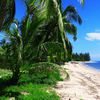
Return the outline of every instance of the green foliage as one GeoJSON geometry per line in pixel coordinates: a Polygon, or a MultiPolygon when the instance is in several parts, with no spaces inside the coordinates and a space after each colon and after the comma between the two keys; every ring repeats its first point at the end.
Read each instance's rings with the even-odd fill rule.
{"type": "Polygon", "coordinates": [[[90,57],[89,53],[83,53],[77,54],[78,53],[72,55],[72,60],[77,61],[90,61],[90,57]]]}
{"type": "Polygon", "coordinates": [[[85,1],[86,0],[79,0],[82,5],[84,5],[85,1]]]}
{"type": "Polygon", "coordinates": [[[19,79],[18,83],[25,83],[32,82],[32,79],[29,75],[29,73],[22,73],[19,79]]]}
{"type": "Polygon", "coordinates": [[[15,100],[60,100],[59,96],[57,96],[55,92],[54,92],[50,86],[46,85],[37,85],[30,83],[29,84],[17,86],[11,86],[5,89],[3,92],[5,96],[4,98],[4,96],[0,96],[0,100],[8,100],[9,97],[9,100],[12,96],[15,100]]]}
{"type": "Polygon", "coordinates": [[[0,68],[7,68],[6,63],[8,63],[4,60],[6,59],[5,55],[5,51],[2,46],[1,48],[0,46],[0,68]]]}
{"type": "Polygon", "coordinates": [[[56,42],[46,42],[42,44],[41,45],[39,49],[39,54],[40,58],[45,60],[46,61],[54,63],[63,62],[65,60],[64,55],[65,55],[65,51],[63,47],[62,43],[56,42]]]}
{"type": "MultiPolygon", "coordinates": [[[[2,65],[6,62],[6,66],[4,67],[9,67],[12,71],[13,72],[12,81],[15,83],[17,83],[19,79],[20,73],[21,65],[27,63],[41,62],[42,61],[57,62],[64,61],[66,57],[69,61],[71,56],[72,51],[72,47],[70,42],[66,36],[66,32],[69,33],[74,36],[74,39],[76,39],[76,35],[77,31],[76,27],[72,24],[71,25],[72,21],[79,22],[77,23],[81,24],[81,19],[76,10],[73,6],[70,6],[66,7],[65,12],[62,8],[62,1],[60,0],[25,0],[26,10],[26,15],[20,23],[18,21],[14,21],[15,25],[15,28],[10,27],[9,29],[5,31],[7,38],[5,42],[5,45],[2,46],[5,51],[4,60],[3,64],[2,65]],[[65,16],[70,16],[68,17],[65,16]]],[[[24,81],[25,80],[26,82],[32,80],[32,82],[36,83],[40,83],[55,84],[57,80],[61,80],[60,75],[59,68],[54,66],[58,66],[48,63],[40,63],[38,64],[34,64],[28,73],[22,74],[23,75],[20,81],[24,81]]],[[[12,22],[15,14],[15,0],[11,0],[13,1],[11,3],[9,0],[5,1],[4,2],[0,1],[0,16],[1,14],[0,21],[0,30],[4,28],[6,30],[5,26],[7,23],[7,26],[12,22]],[[2,9],[3,7],[3,12],[1,11],[2,9]]]]}
{"type": "MultiPolygon", "coordinates": [[[[16,83],[17,83],[19,79],[19,83],[30,83],[28,82],[47,84],[56,84],[57,81],[62,80],[60,70],[61,72],[61,67],[55,64],[49,63],[47,63],[50,62],[57,62],[64,61],[66,57],[68,61],[70,56],[72,52],[72,48],[71,44],[66,36],[66,32],[69,33],[74,36],[74,39],[76,39],[76,35],[77,31],[76,27],[70,22],[75,21],[79,23],[81,23],[81,19],[80,17],[74,8],[75,7],[69,6],[67,7],[63,13],[62,4],[61,6],[62,2],[61,0],[25,0],[26,7],[27,11],[26,15],[19,25],[17,21],[13,23],[16,23],[16,28],[12,29],[13,30],[8,29],[5,33],[7,37],[7,41],[5,41],[2,45],[2,49],[0,46],[0,63],[1,67],[4,67],[9,68],[12,70],[13,74],[10,72],[6,74],[4,71],[1,71],[2,76],[0,78],[0,83],[4,80],[10,79],[12,76],[12,81],[16,83]],[[38,61],[49,61],[47,62],[36,63],[37,64],[28,65],[28,64],[36,62],[40,62],[38,61]],[[21,65],[27,63],[29,63],[25,66],[25,70],[21,69],[21,65]],[[69,16],[69,18],[67,17],[65,16],[69,16]],[[21,75],[20,77],[20,73],[21,71],[21,75]]],[[[4,94],[6,97],[0,96],[0,100],[5,100],[9,98],[7,97],[14,97],[15,99],[22,100],[59,100],[59,97],[54,94],[48,86],[39,85],[27,84],[29,85],[20,86],[16,86],[8,87],[4,94]]],[[[11,0],[4,0],[2,1],[4,2],[0,1],[0,30],[6,29],[11,26],[10,25],[14,18],[15,12],[15,0],[9,1],[11,0]]],[[[81,0],[82,4],[84,0],[81,0]]]]}
{"type": "Polygon", "coordinates": [[[7,80],[11,78],[12,76],[12,72],[10,70],[6,70],[0,69],[0,82],[6,81],[7,80]]]}
{"type": "Polygon", "coordinates": [[[40,62],[42,63],[33,64],[31,70],[30,68],[29,73],[32,78],[33,82],[40,83],[50,84],[54,84],[59,80],[61,80],[59,68],[61,67],[59,66],[58,65],[46,62],[40,62]]]}
{"type": "Polygon", "coordinates": [[[9,100],[9,98],[5,96],[0,96],[0,100],[9,100]]]}
{"type": "Polygon", "coordinates": [[[3,55],[4,55],[4,51],[2,47],[0,47],[0,56],[3,55]]]}
{"type": "Polygon", "coordinates": [[[60,71],[61,67],[58,65],[51,63],[45,62],[41,62],[39,63],[33,64],[30,66],[26,66],[27,68],[25,69],[29,70],[29,72],[27,71],[23,74],[22,74],[20,79],[19,82],[20,83],[27,82],[32,81],[30,82],[41,84],[39,83],[44,84],[53,84],[51,85],[56,84],[57,81],[62,80],[60,73],[60,71]]]}

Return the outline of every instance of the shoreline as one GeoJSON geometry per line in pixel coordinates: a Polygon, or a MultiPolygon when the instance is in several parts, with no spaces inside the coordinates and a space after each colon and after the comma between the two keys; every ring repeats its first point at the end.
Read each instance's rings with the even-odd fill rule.
{"type": "Polygon", "coordinates": [[[84,63],[95,63],[93,62],[81,62],[78,64],[80,64],[86,68],[89,68],[89,71],[91,69],[95,71],[100,72],[100,71],[99,67],[98,69],[92,66],[90,66],[84,63]]]}
{"type": "Polygon", "coordinates": [[[70,63],[66,63],[63,67],[67,69],[66,70],[69,72],[70,78],[69,80],[65,80],[60,82],[59,81],[55,89],[58,94],[60,95],[61,99],[62,100],[82,100],[80,99],[85,100],[100,100],[100,71],[99,71],[94,68],[89,67],[81,63],[77,62],[78,63],[74,63],[68,62],[70,63]]]}

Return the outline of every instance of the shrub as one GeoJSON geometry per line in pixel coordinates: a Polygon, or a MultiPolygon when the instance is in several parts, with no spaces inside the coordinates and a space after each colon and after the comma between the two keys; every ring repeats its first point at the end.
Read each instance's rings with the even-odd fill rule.
{"type": "Polygon", "coordinates": [[[35,83],[50,84],[56,84],[57,81],[62,80],[59,69],[60,67],[61,66],[51,63],[45,62],[41,62],[39,63],[33,64],[29,71],[29,74],[32,79],[33,82],[35,83]]]}
{"type": "Polygon", "coordinates": [[[59,65],[47,62],[39,62],[41,63],[36,63],[28,66],[24,65],[24,71],[21,72],[23,73],[20,78],[19,83],[30,82],[41,84],[47,84],[52,85],[57,83],[55,82],[62,80],[60,72],[61,71],[61,67],[59,65]],[[26,66],[26,71],[25,69],[26,66]]]}
{"type": "Polygon", "coordinates": [[[0,83],[9,79],[12,77],[12,72],[9,70],[8,70],[4,69],[6,70],[0,69],[0,83]]]}
{"type": "Polygon", "coordinates": [[[52,88],[47,85],[37,85],[30,83],[28,84],[17,86],[11,86],[5,89],[5,94],[2,96],[0,96],[0,100],[8,100],[13,97],[14,99],[15,100],[61,100],[58,98],[60,97],[56,95],[56,94],[52,89],[52,88]]]}
{"type": "Polygon", "coordinates": [[[48,61],[54,63],[63,62],[65,59],[65,50],[62,43],[58,42],[44,42],[46,43],[42,43],[39,48],[40,53],[39,51],[39,54],[42,62],[43,61],[48,61]]]}

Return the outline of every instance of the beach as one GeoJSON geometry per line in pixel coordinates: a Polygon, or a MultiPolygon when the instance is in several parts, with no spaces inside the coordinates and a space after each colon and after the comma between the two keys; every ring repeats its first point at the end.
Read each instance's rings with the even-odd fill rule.
{"type": "Polygon", "coordinates": [[[68,63],[67,63],[63,66],[61,67],[64,67],[69,74],[70,75],[70,79],[68,80],[66,80],[58,82],[55,88],[55,89],[57,93],[61,98],[61,100],[100,100],[100,71],[97,70],[93,68],[89,67],[87,67],[87,66],[83,64],[78,62],[79,63],[74,63],[70,62],[68,63]]]}

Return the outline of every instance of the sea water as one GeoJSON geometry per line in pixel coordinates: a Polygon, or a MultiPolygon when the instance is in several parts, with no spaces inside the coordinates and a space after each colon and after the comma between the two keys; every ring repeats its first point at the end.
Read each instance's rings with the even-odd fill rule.
{"type": "Polygon", "coordinates": [[[100,70],[100,61],[95,61],[86,63],[85,64],[89,66],[100,70]]]}

